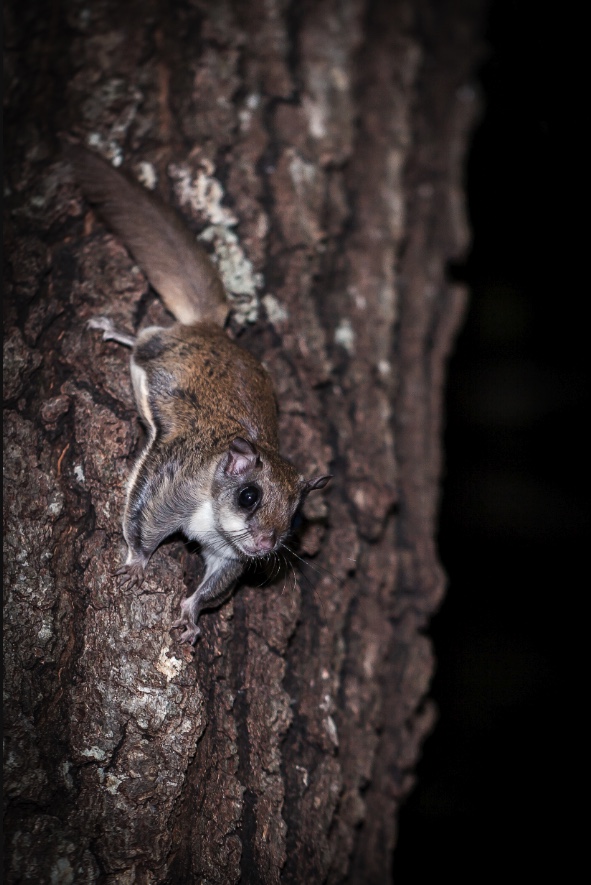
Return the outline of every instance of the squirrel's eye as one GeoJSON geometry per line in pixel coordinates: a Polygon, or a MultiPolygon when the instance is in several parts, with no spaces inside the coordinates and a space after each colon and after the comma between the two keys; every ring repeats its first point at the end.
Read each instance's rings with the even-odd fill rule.
{"type": "Polygon", "coordinates": [[[260,490],[255,486],[247,486],[241,490],[238,496],[238,503],[241,508],[249,510],[253,508],[260,500],[260,490]]]}

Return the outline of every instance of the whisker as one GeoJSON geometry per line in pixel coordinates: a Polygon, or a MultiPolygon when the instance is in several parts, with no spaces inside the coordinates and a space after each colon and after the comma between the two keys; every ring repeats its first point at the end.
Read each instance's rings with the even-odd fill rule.
{"type": "Polygon", "coordinates": [[[294,549],[289,547],[286,543],[281,544],[288,552],[299,560],[303,564],[320,574],[322,572],[329,577],[338,585],[339,582],[333,573],[324,567],[318,564],[314,564],[300,556],[294,549]]]}
{"type": "Polygon", "coordinates": [[[291,575],[293,580],[291,588],[289,592],[294,594],[297,584],[297,579],[293,565],[293,564],[285,562],[285,564],[290,566],[289,571],[283,584],[281,595],[285,595],[284,594],[287,588],[287,579],[291,573],[291,575]]]}
{"type": "MultiPolygon", "coordinates": [[[[288,575],[291,574],[293,581],[290,592],[294,594],[297,584],[297,577],[294,565],[285,555],[281,547],[277,554],[279,559],[280,556],[283,567],[289,569],[288,575]]],[[[287,575],[281,591],[281,596],[285,593],[287,586],[287,575]]]]}
{"type": "MultiPolygon", "coordinates": [[[[303,569],[300,566],[299,571],[301,576],[310,588],[317,603],[322,612],[325,623],[328,620],[324,604],[319,593],[310,580],[303,569]]],[[[283,543],[282,547],[286,550],[301,563],[305,565],[310,565],[319,575],[321,570],[312,566],[292,549],[287,544],[283,543]]],[[[336,578],[327,569],[321,569],[327,574],[336,582],[336,578]]],[[[291,565],[294,576],[294,581],[297,579],[294,565],[292,561],[291,565]]]]}

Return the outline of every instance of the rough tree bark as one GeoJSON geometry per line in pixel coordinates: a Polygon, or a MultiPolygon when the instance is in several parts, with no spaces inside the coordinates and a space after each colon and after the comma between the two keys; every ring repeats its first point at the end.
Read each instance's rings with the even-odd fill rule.
{"type": "Polygon", "coordinates": [[[480,3],[397,0],[118,2],[38,1],[8,7],[5,408],[6,770],[6,882],[211,883],[387,883],[391,876],[397,809],[412,783],[412,769],[435,712],[426,696],[433,669],[432,648],[424,632],[445,584],[434,543],[441,458],[440,423],[445,360],[462,312],[465,292],[446,281],[446,262],[463,254],[468,243],[461,170],[477,102],[469,84],[479,50],[480,3]],[[142,440],[131,397],[126,352],[84,328],[89,317],[106,312],[127,329],[168,318],[133,261],[84,203],[59,150],[59,133],[75,133],[116,162],[122,161],[180,211],[217,257],[234,306],[233,331],[269,367],[279,394],[283,451],[306,474],[331,471],[331,489],[308,500],[297,565],[259,587],[260,576],[247,577],[231,602],[204,616],[194,657],[168,634],[182,598],[199,577],[199,556],[176,538],[155,554],[142,593],[119,592],[112,574],[122,558],[121,516],[127,471],[142,440]]]}

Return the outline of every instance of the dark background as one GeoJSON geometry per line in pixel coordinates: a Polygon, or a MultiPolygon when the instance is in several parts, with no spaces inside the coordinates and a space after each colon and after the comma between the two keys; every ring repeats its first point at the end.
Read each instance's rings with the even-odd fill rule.
{"type": "Polygon", "coordinates": [[[449,367],[446,413],[446,462],[439,535],[440,554],[449,578],[448,594],[431,628],[438,664],[431,692],[439,708],[439,723],[425,745],[416,788],[402,809],[394,869],[396,885],[421,883],[438,874],[452,875],[454,882],[529,881],[540,873],[546,881],[566,881],[579,840],[577,795],[583,798],[581,746],[584,694],[577,693],[589,583],[583,560],[589,532],[583,425],[589,410],[585,376],[589,334],[585,311],[589,282],[577,274],[577,219],[567,201],[581,189],[564,108],[573,85],[563,76],[573,44],[560,42],[560,10],[554,5],[504,2],[492,3],[486,29],[487,55],[478,75],[484,111],[474,137],[466,171],[473,246],[465,267],[449,269],[471,286],[470,307],[449,367]]]}

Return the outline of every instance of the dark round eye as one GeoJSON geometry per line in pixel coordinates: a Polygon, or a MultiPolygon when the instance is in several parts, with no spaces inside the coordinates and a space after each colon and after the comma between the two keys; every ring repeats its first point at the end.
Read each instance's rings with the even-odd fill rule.
{"type": "Polygon", "coordinates": [[[255,507],[259,501],[261,496],[260,490],[255,486],[247,486],[241,490],[238,496],[238,503],[241,508],[249,510],[255,507]]]}

